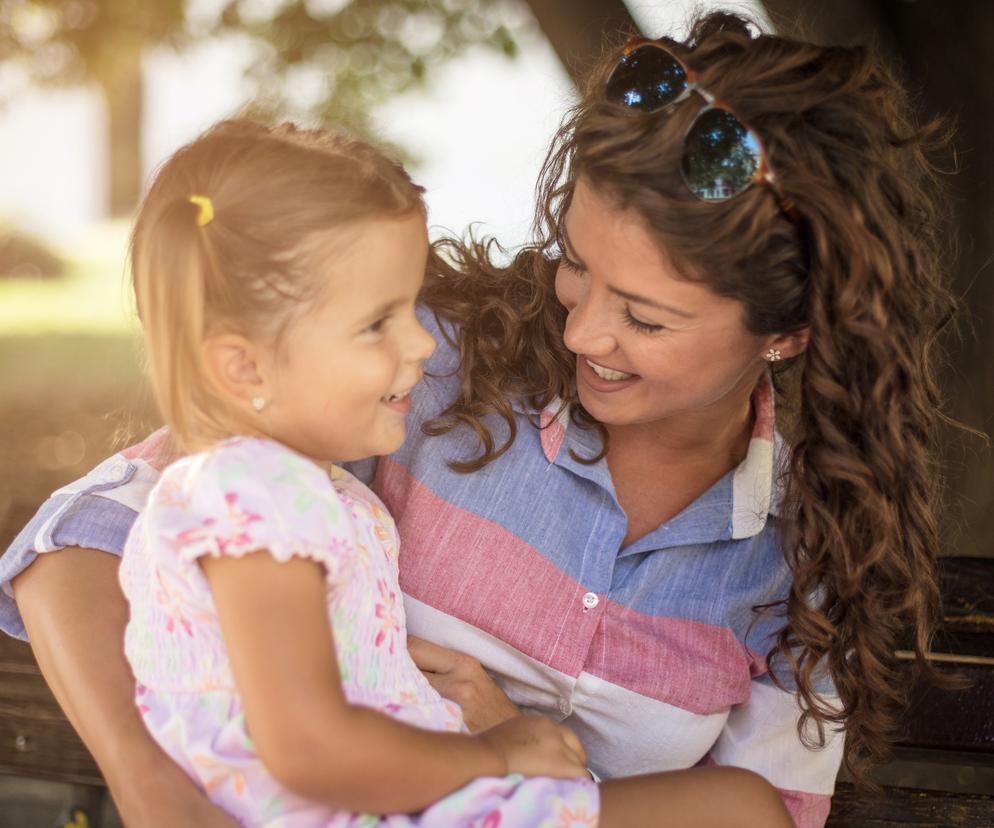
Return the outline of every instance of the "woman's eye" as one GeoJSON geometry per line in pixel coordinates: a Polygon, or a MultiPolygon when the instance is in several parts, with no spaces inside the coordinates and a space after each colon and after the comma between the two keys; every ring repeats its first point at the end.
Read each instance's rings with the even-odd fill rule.
{"type": "Polygon", "coordinates": [[[624,323],[633,329],[643,333],[654,333],[664,329],[665,326],[657,324],[648,323],[641,320],[636,317],[631,313],[630,308],[626,306],[623,315],[624,323]]]}
{"type": "Polygon", "coordinates": [[[568,271],[579,274],[583,272],[583,268],[581,266],[564,255],[562,255],[560,261],[561,265],[568,271]]]}

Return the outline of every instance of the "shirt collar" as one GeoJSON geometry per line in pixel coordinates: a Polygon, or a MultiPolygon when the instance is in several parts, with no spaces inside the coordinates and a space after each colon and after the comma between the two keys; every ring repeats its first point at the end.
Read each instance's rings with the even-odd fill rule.
{"type": "MultiPolygon", "coordinates": [[[[769,516],[779,517],[783,498],[783,478],[788,458],[785,442],[775,427],[775,397],[771,375],[767,371],[757,384],[751,398],[755,420],[746,456],[741,463],[699,499],[666,524],[673,531],[691,509],[698,514],[694,522],[700,531],[700,508],[707,503],[715,519],[712,523],[710,540],[739,539],[755,536],[765,528],[769,516]]],[[[554,398],[539,414],[541,448],[549,463],[575,465],[566,459],[571,446],[591,456],[601,448],[596,432],[579,428],[571,419],[569,406],[564,406],[559,398],[554,398]]],[[[600,476],[588,465],[583,476],[600,476]]]]}

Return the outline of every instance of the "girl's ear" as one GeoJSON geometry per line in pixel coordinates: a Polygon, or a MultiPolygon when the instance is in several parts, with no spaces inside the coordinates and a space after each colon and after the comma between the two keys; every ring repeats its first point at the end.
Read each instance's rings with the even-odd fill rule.
{"type": "Polygon", "coordinates": [[[760,357],[766,359],[765,355],[771,350],[779,353],[779,359],[788,359],[798,356],[806,350],[810,339],[810,328],[806,327],[791,333],[774,335],[765,341],[760,357]]]}
{"type": "Polygon", "coordinates": [[[263,355],[254,343],[239,334],[225,333],[207,338],[203,345],[203,354],[207,373],[211,380],[220,391],[240,402],[250,402],[254,397],[267,396],[266,368],[264,364],[263,355]]]}

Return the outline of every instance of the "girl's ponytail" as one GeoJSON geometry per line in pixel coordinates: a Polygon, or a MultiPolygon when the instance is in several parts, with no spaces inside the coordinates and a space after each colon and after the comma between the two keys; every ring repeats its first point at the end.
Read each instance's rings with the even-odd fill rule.
{"type": "Polygon", "coordinates": [[[200,225],[201,207],[187,199],[175,198],[165,204],[157,216],[147,216],[142,241],[133,245],[135,288],[145,333],[150,373],[162,416],[170,425],[173,439],[179,446],[193,446],[195,434],[204,434],[204,412],[216,410],[213,406],[203,404],[212,396],[203,366],[202,346],[205,332],[205,290],[213,269],[210,234],[216,231],[216,226],[200,225]]]}

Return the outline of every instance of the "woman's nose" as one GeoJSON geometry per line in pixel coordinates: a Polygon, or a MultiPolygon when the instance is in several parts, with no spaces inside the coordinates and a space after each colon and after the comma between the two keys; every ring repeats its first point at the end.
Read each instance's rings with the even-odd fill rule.
{"type": "Polygon", "coordinates": [[[593,291],[588,290],[582,297],[573,297],[574,301],[566,305],[568,313],[564,334],[564,343],[569,350],[577,354],[606,355],[615,349],[616,343],[609,324],[608,309],[605,302],[593,291]]]}

